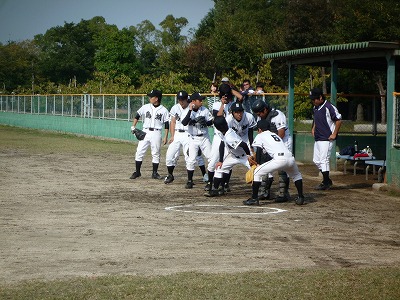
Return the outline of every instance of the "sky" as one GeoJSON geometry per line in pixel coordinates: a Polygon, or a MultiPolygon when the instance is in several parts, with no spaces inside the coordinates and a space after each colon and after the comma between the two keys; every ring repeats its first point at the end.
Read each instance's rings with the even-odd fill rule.
{"type": "Polygon", "coordinates": [[[18,42],[28,39],[33,39],[36,34],[43,34],[49,29],[56,26],[63,26],[65,22],[77,24],[82,20],[89,20],[96,16],[100,16],[104,17],[107,24],[116,25],[120,29],[131,26],[135,26],[145,20],[151,21],[160,30],[159,24],[167,15],[172,14],[175,18],[184,17],[189,21],[188,26],[183,29],[182,34],[187,36],[189,28],[196,28],[200,22],[206,15],[214,5],[214,0],[0,0],[0,42],[5,44],[9,41],[14,41],[18,42]]]}

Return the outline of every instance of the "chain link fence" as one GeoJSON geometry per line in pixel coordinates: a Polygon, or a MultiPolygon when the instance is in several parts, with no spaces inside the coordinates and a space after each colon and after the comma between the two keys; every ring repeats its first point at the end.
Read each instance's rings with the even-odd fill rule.
{"type": "MultiPolygon", "coordinates": [[[[0,95],[0,110],[8,112],[38,114],[44,114],[88,118],[110,119],[121,120],[132,120],[140,107],[148,102],[148,97],[144,94],[65,94],[61,95],[58,94],[54,95],[0,95]]],[[[251,99],[261,99],[271,101],[272,106],[282,108],[285,113],[286,110],[287,97],[282,95],[265,94],[260,96],[255,96],[251,99]]],[[[169,110],[177,103],[176,94],[164,94],[162,100],[162,104],[169,110]]],[[[207,98],[202,104],[211,110],[214,102],[219,100],[218,94],[203,94],[207,98]]]]}
{"type": "MultiPolygon", "coordinates": [[[[43,114],[76,117],[121,120],[131,121],[140,107],[148,102],[148,96],[143,94],[55,94],[53,95],[0,95],[0,110],[2,111],[26,114],[43,114]]],[[[378,135],[386,133],[385,104],[384,99],[376,95],[350,95],[339,95],[337,106],[343,118],[343,123],[340,132],[342,133],[378,135]]],[[[288,93],[265,93],[260,95],[250,97],[248,107],[255,101],[259,99],[266,101],[273,107],[280,110],[287,116],[288,108],[288,93]]],[[[294,120],[294,132],[311,132],[312,107],[307,95],[295,95],[295,107],[299,103],[307,104],[305,117],[294,120]]],[[[161,103],[169,110],[177,101],[175,94],[164,94],[161,103]]],[[[202,104],[211,110],[214,102],[219,100],[218,94],[203,94],[207,98],[202,104]]],[[[397,116],[399,108],[398,103],[399,96],[395,95],[397,116]]],[[[396,121],[397,135],[399,131],[399,120],[396,121]]],[[[396,143],[400,143],[398,134],[396,143]]]]}

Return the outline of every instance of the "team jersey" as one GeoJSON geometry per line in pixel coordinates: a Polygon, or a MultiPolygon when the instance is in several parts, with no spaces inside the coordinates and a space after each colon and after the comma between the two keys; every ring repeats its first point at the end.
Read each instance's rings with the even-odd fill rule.
{"type": "Polygon", "coordinates": [[[249,141],[248,131],[252,128],[254,128],[257,124],[254,117],[251,113],[245,112],[244,112],[241,120],[237,121],[232,114],[229,114],[226,118],[226,122],[227,120],[228,127],[232,128],[237,134],[239,136],[240,136],[245,143],[248,143],[249,141]]]}
{"type": "Polygon", "coordinates": [[[271,157],[275,157],[282,153],[282,154],[286,154],[287,156],[291,155],[291,153],[287,148],[280,137],[276,134],[268,130],[260,133],[256,136],[253,142],[252,146],[255,147],[260,147],[263,151],[263,153],[268,153],[271,157]]]}
{"type": "MultiPolygon", "coordinates": [[[[207,122],[212,120],[213,118],[210,112],[206,107],[202,106],[196,111],[191,110],[190,120],[194,120],[198,117],[203,116],[207,122]]],[[[208,135],[208,127],[206,126],[204,127],[197,123],[194,125],[190,125],[190,121],[189,123],[188,128],[189,135],[190,134],[194,136],[203,135],[208,135]]]]}
{"type": "Polygon", "coordinates": [[[182,119],[187,115],[189,108],[189,106],[188,105],[185,109],[178,103],[171,108],[169,115],[170,115],[170,119],[174,116],[176,121],[175,126],[175,130],[186,130],[187,132],[187,126],[184,126],[181,122],[182,119]]]}
{"type": "Polygon", "coordinates": [[[334,131],[336,126],[335,122],[342,119],[342,117],[337,108],[328,101],[326,101],[321,105],[313,108],[314,118],[315,127],[314,136],[315,141],[329,141],[329,137],[334,131]]]}
{"type": "Polygon", "coordinates": [[[221,132],[217,132],[223,142],[225,143],[225,151],[227,151],[233,154],[234,156],[239,157],[246,155],[246,153],[242,147],[239,147],[240,143],[244,142],[243,141],[241,137],[231,128],[230,127],[224,136],[221,132]]]}
{"type": "Polygon", "coordinates": [[[149,128],[153,128],[161,130],[163,127],[164,123],[168,121],[169,119],[169,113],[167,109],[162,105],[155,107],[150,103],[143,105],[137,112],[138,115],[142,118],[143,124],[143,128],[145,129],[149,128]]]}

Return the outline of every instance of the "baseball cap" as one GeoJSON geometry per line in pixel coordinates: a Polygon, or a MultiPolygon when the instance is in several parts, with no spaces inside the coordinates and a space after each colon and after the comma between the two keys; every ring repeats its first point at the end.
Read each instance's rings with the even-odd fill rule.
{"type": "Polygon", "coordinates": [[[182,90],[178,92],[176,96],[178,100],[186,100],[188,97],[189,96],[187,92],[183,90],[182,90]]]}
{"type": "Polygon", "coordinates": [[[152,97],[158,97],[160,100],[162,97],[162,92],[159,90],[154,89],[149,93],[148,92],[147,96],[152,97]]]}
{"type": "Polygon", "coordinates": [[[269,130],[270,128],[270,124],[267,120],[263,119],[257,122],[257,128],[261,129],[263,131],[269,130]]]}
{"type": "Polygon", "coordinates": [[[310,91],[309,98],[313,100],[319,98],[321,97],[319,96],[323,96],[322,90],[318,88],[314,88],[310,91]]]}
{"type": "Polygon", "coordinates": [[[229,82],[229,78],[225,77],[224,76],[221,80],[221,82],[229,82]]]}
{"type": "Polygon", "coordinates": [[[244,109],[242,103],[238,102],[236,102],[232,104],[231,107],[231,111],[233,112],[244,111],[244,109]]]}
{"type": "Polygon", "coordinates": [[[190,100],[203,100],[207,97],[201,95],[200,93],[196,92],[197,93],[193,93],[190,97],[190,100]]]}

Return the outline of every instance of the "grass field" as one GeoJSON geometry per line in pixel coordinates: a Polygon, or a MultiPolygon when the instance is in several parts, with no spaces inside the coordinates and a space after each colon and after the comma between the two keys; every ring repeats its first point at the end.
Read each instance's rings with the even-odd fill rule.
{"type": "Polygon", "coordinates": [[[398,300],[400,295],[400,270],[396,268],[370,268],[364,269],[322,270],[301,270],[279,271],[270,273],[264,272],[252,272],[232,274],[214,274],[182,273],[173,275],[153,277],[131,276],[109,276],[93,278],[78,278],[71,280],[45,282],[41,281],[29,281],[11,285],[0,285],[0,299],[7,299],[163,299],[302,299],[335,299],[339,300],[348,299],[373,299],[398,300]]]}
{"type": "MultiPolygon", "coordinates": [[[[339,299],[400,299],[400,268],[396,266],[390,267],[368,267],[317,268],[297,269],[264,272],[258,271],[251,272],[225,273],[210,274],[206,273],[186,272],[169,275],[151,276],[133,276],[129,275],[111,276],[89,276],[50,281],[38,280],[21,281],[13,283],[0,282],[0,299],[339,299]]],[[[132,143],[110,141],[37,131],[5,126],[0,126],[0,154],[5,155],[11,151],[20,149],[32,154],[55,153],[90,153],[95,155],[97,153],[132,154],[132,143]]],[[[0,199],[0,210],[3,201],[0,199]]]]}

